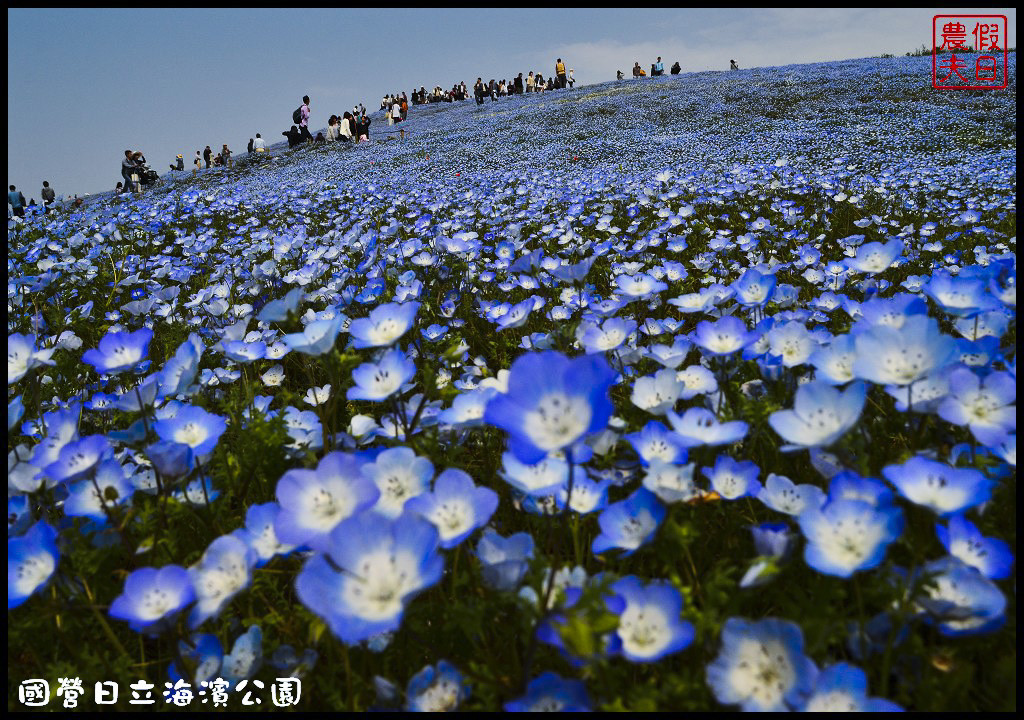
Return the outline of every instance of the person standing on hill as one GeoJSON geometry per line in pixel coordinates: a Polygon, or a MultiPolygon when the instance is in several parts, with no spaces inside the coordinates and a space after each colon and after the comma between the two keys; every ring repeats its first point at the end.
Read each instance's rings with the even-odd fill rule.
{"type": "Polygon", "coordinates": [[[227,168],[231,168],[231,156],[232,154],[225,142],[223,146],[221,153],[223,163],[227,168]]]}
{"type": "Polygon", "coordinates": [[[135,164],[132,157],[132,150],[125,150],[125,156],[122,162],[121,169],[121,173],[125,183],[124,188],[129,192],[134,192],[134,181],[132,180],[132,176],[135,171],[135,164]]]}
{"type": "Polygon", "coordinates": [[[27,204],[23,195],[14,185],[9,185],[9,203],[12,207],[13,216],[24,217],[24,209],[27,204]]]}
{"type": "Polygon", "coordinates": [[[259,153],[264,153],[266,148],[265,144],[265,140],[262,138],[260,133],[257,133],[255,138],[253,142],[253,146],[254,152],[259,153]]]}
{"type": "Polygon", "coordinates": [[[408,99],[405,93],[403,91],[401,102],[400,104],[401,108],[401,118],[403,122],[407,119],[409,106],[408,99]]]}
{"type": "Polygon", "coordinates": [[[664,68],[660,55],[654,65],[653,63],[653,67],[652,76],[660,76],[664,74],[664,68]]]}
{"type": "Polygon", "coordinates": [[[523,94],[524,90],[524,82],[523,77],[521,71],[514,80],[513,87],[514,85],[514,93],[519,95],[523,94]]]}
{"type": "Polygon", "coordinates": [[[567,78],[565,66],[560,58],[558,58],[555,67],[555,72],[557,80],[557,87],[561,89],[565,88],[567,84],[567,78]]]}
{"type": "Polygon", "coordinates": [[[483,88],[482,78],[477,77],[479,78],[474,85],[474,94],[477,105],[483,105],[484,86],[483,88]]]}
{"type": "Polygon", "coordinates": [[[354,140],[355,124],[355,119],[350,112],[345,112],[341,120],[339,132],[339,139],[344,142],[349,142],[354,140]]]}
{"type": "Polygon", "coordinates": [[[308,124],[311,112],[310,111],[310,100],[309,96],[303,96],[303,105],[300,107],[301,119],[299,130],[302,137],[312,144],[313,138],[308,128],[308,124]]]}
{"type": "Polygon", "coordinates": [[[735,60],[730,60],[730,70],[739,70],[739,68],[735,60]]]}
{"type": "Polygon", "coordinates": [[[678,61],[674,63],[669,72],[673,75],[678,75],[681,71],[681,67],[678,61]]]}
{"type": "Polygon", "coordinates": [[[250,139],[247,146],[247,152],[250,156],[253,153],[254,149],[254,140],[255,139],[251,138],[250,139]]]}
{"type": "Polygon", "coordinates": [[[211,163],[213,152],[208,144],[203,152],[203,156],[207,169],[211,168],[211,163]]]}
{"type": "Polygon", "coordinates": [[[49,212],[51,206],[55,201],[55,192],[49,185],[48,181],[44,181],[42,190],[41,191],[41,198],[43,202],[43,209],[44,213],[49,212]]]}
{"type": "Polygon", "coordinates": [[[568,75],[568,84],[571,89],[574,85],[575,81],[574,76],[574,69],[570,68],[568,75]]]}

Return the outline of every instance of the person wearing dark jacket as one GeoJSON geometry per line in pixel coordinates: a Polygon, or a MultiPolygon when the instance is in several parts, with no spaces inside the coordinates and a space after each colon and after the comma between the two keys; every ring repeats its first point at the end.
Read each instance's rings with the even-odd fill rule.
{"type": "Polygon", "coordinates": [[[206,164],[206,168],[211,168],[211,163],[213,152],[208,144],[203,152],[203,156],[206,164]]]}
{"type": "Polygon", "coordinates": [[[184,171],[184,166],[183,157],[180,153],[176,157],[176,163],[169,166],[171,170],[184,171]]]}
{"type": "Polygon", "coordinates": [[[51,206],[55,201],[56,196],[54,190],[49,185],[48,181],[44,181],[42,190],[41,191],[41,198],[43,202],[43,207],[44,213],[48,212],[51,206]]]}
{"type": "Polygon", "coordinates": [[[297,126],[293,125],[290,129],[291,130],[280,133],[288,139],[289,148],[295,147],[303,143],[303,137],[297,126]]]}
{"type": "Polygon", "coordinates": [[[681,68],[680,64],[678,62],[674,63],[670,70],[671,75],[676,75],[680,73],[681,72],[681,68]]]}
{"type": "Polygon", "coordinates": [[[124,186],[127,192],[134,192],[135,186],[131,176],[136,172],[136,166],[132,156],[132,150],[125,150],[125,156],[122,161],[121,172],[123,178],[125,182],[124,186]]]}

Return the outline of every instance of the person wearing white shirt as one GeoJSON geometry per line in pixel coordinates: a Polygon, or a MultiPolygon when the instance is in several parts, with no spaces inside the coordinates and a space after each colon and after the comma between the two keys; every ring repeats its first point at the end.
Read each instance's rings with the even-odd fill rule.
{"type": "Polygon", "coordinates": [[[265,141],[258,132],[254,138],[253,146],[254,152],[258,153],[262,153],[266,151],[265,141]]]}

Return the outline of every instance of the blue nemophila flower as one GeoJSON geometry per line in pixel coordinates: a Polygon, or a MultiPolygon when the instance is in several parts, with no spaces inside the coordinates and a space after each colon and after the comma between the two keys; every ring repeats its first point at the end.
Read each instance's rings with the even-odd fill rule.
{"type": "Polygon", "coordinates": [[[731,705],[739,705],[743,711],[785,711],[799,703],[812,686],[814,675],[813,662],[803,654],[803,637],[799,626],[791,622],[774,618],[753,622],[734,617],[727,620],[721,635],[722,647],[718,656],[706,669],[707,681],[719,702],[731,705]]]}
{"type": "Polygon", "coordinates": [[[387,303],[374,308],[367,317],[353,320],[349,328],[349,332],[354,341],[355,348],[381,347],[390,346],[402,336],[412,325],[420,306],[419,302],[387,303]]]}
{"type": "Polygon", "coordinates": [[[592,709],[584,682],[577,680],[567,680],[550,671],[542,674],[528,683],[525,695],[505,704],[503,709],[507,712],[588,712],[592,709]]]}
{"type": "Polygon", "coordinates": [[[797,517],[809,507],[822,507],[826,501],[826,494],[815,485],[807,484],[795,485],[788,477],[770,473],[761,489],[757,494],[757,498],[768,507],[779,512],[797,517]]]}
{"type": "Polygon", "coordinates": [[[595,321],[582,323],[580,338],[586,353],[591,354],[613,350],[621,346],[637,328],[636,320],[611,317],[599,324],[595,321]]]}
{"type": "Polygon", "coordinates": [[[174,479],[189,474],[194,466],[195,457],[192,450],[186,443],[180,443],[170,440],[160,440],[147,447],[145,451],[146,455],[152,463],[157,472],[164,477],[174,479]]]}
{"type": "MultiPolygon", "coordinates": [[[[539,462],[531,464],[521,463],[510,451],[502,454],[502,466],[501,477],[515,489],[529,496],[540,497],[551,495],[567,484],[569,470],[567,461],[555,455],[548,455],[539,462]]],[[[580,466],[574,464],[574,481],[586,471],[580,466]]]]}
{"type": "Polygon", "coordinates": [[[1016,425],[1015,398],[1015,379],[1007,372],[992,372],[983,379],[967,368],[956,368],[949,376],[949,395],[938,405],[938,415],[949,422],[959,426],[967,425],[976,439],[986,445],[993,444],[1006,434],[1015,431],[1016,425]]]}
{"type": "Polygon", "coordinates": [[[410,679],[406,691],[406,710],[412,712],[439,712],[454,711],[470,694],[469,688],[456,668],[445,660],[440,660],[435,667],[428,665],[410,679]]]}
{"type": "Polygon", "coordinates": [[[664,368],[653,375],[638,378],[634,383],[631,399],[634,405],[654,415],[661,415],[674,408],[676,402],[685,387],[684,383],[678,379],[676,369],[664,368]]]}
{"type": "MultiPolygon", "coordinates": [[[[46,430],[46,435],[37,445],[32,453],[32,464],[39,468],[44,468],[51,463],[56,462],[61,450],[70,442],[78,439],[78,421],[82,411],[77,405],[73,405],[65,410],[59,410],[43,414],[43,425],[46,430]]],[[[29,435],[37,434],[35,429],[27,428],[23,424],[22,433],[29,435]]],[[[55,480],[51,480],[49,484],[52,485],[55,480]]]]}
{"type": "Polygon", "coordinates": [[[855,341],[856,355],[852,369],[855,376],[882,385],[907,385],[923,377],[933,370],[941,368],[955,359],[956,341],[950,336],[942,334],[936,320],[925,315],[914,315],[907,318],[900,329],[882,325],[877,325],[856,335],[855,341]]]}
{"type": "Polygon", "coordinates": [[[420,494],[410,499],[405,506],[409,511],[420,515],[431,522],[438,530],[440,547],[449,549],[459,544],[477,528],[486,524],[497,508],[499,500],[498,494],[486,487],[477,487],[470,476],[462,470],[448,468],[435,479],[433,492],[420,494]]]}
{"type": "Polygon", "coordinates": [[[378,634],[398,629],[406,606],[416,593],[439,582],[443,571],[443,560],[438,551],[438,533],[433,525],[419,516],[406,514],[391,522],[373,513],[363,513],[344,521],[331,533],[322,553],[317,553],[307,561],[296,580],[296,590],[303,604],[326,621],[332,632],[345,643],[352,645],[378,634]]]}
{"type": "Polygon", "coordinates": [[[158,420],[152,425],[154,430],[162,440],[188,445],[196,457],[205,456],[212,452],[227,427],[225,418],[208,412],[200,407],[190,405],[180,408],[175,416],[168,419],[158,420]]]}
{"type": "Polygon", "coordinates": [[[100,522],[105,522],[107,518],[104,508],[105,504],[108,508],[127,502],[134,491],[134,487],[125,476],[121,465],[115,458],[108,458],[100,463],[96,470],[94,479],[80,480],[70,486],[68,498],[64,502],[64,514],[69,517],[87,517],[100,522]]]}
{"type": "Polygon", "coordinates": [[[362,474],[363,461],[353,455],[332,451],[323,457],[315,470],[293,469],[286,472],[278,481],[276,495],[281,510],[275,520],[275,531],[279,540],[292,545],[308,545],[316,549],[328,547],[330,534],[342,521],[372,506],[378,499],[380,494],[373,481],[362,474]]]}
{"type": "Polygon", "coordinates": [[[842,385],[854,379],[853,364],[856,357],[855,338],[852,334],[836,336],[828,345],[818,347],[810,356],[809,361],[815,368],[815,379],[824,382],[834,385],[842,385]]]}
{"type": "Polygon", "coordinates": [[[657,581],[644,585],[637,577],[627,576],[615,582],[610,588],[613,595],[606,600],[607,609],[619,616],[619,625],[611,639],[609,653],[619,652],[631,662],[653,662],[688,647],[694,640],[695,630],[692,624],[681,619],[683,604],[682,595],[666,581],[657,581]]]}
{"type": "Polygon", "coordinates": [[[741,277],[730,286],[735,292],[736,301],[741,305],[747,307],[761,307],[771,300],[775,290],[777,279],[774,274],[764,274],[753,268],[747,268],[741,277]]]}
{"type": "MultiPolygon", "coordinates": [[[[194,676],[189,678],[197,685],[217,678],[220,673],[223,656],[223,649],[219,640],[214,634],[195,634],[188,640],[183,639],[179,641],[180,656],[182,660],[187,660],[195,667],[194,676]]],[[[173,660],[168,669],[168,675],[174,684],[183,679],[184,668],[179,667],[177,660],[173,660]]]]}
{"type": "Polygon", "coordinates": [[[233,534],[247,544],[250,549],[255,553],[256,567],[264,565],[275,556],[279,554],[285,555],[291,552],[296,546],[283,543],[278,539],[275,529],[276,516],[282,511],[277,502],[268,503],[252,505],[247,509],[245,527],[237,530],[233,534]]]}
{"type": "Polygon", "coordinates": [[[253,625],[244,633],[237,638],[230,653],[223,657],[221,665],[221,676],[226,680],[235,685],[242,680],[250,678],[258,671],[263,662],[262,647],[262,631],[258,625],[253,625]]]}
{"type": "Polygon", "coordinates": [[[677,379],[684,385],[679,399],[688,400],[701,395],[710,395],[718,390],[718,384],[713,372],[701,365],[693,365],[677,372],[677,379]]]}
{"type": "Polygon", "coordinates": [[[41,365],[55,365],[54,361],[50,359],[57,348],[37,349],[35,345],[36,335],[22,335],[17,332],[8,336],[8,385],[14,384],[24,377],[31,368],[41,365]]]}
{"type": "Polygon", "coordinates": [[[645,273],[637,273],[636,275],[630,276],[625,274],[616,276],[615,283],[620,293],[630,298],[646,298],[654,294],[660,293],[668,287],[665,283],[660,281],[645,273]]]}
{"type": "Polygon", "coordinates": [[[365,363],[352,370],[352,376],[356,385],[347,389],[347,398],[351,400],[362,399],[360,400],[379,401],[384,400],[398,390],[416,374],[416,364],[397,347],[386,352],[377,363],[365,363]]]}
{"type": "Polygon", "coordinates": [[[190,628],[195,629],[209,618],[218,614],[227,602],[250,583],[252,568],[256,560],[256,555],[242,540],[232,535],[225,535],[216,539],[210,544],[197,564],[189,568],[188,572],[196,598],[196,604],[189,617],[190,628]]]}
{"type": "Polygon", "coordinates": [[[514,362],[510,370],[507,393],[498,395],[491,399],[485,412],[485,422],[503,429],[509,433],[509,448],[522,463],[537,463],[550,452],[570,447],[588,433],[595,432],[605,427],[613,409],[608,393],[616,375],[602,356],[587,356],[571,359],[556,352],[524,354],[514,362]]]}
{"type": "Polygon", "coordinates": [[[314,321],[305,326],[302,332],[284,335],[282,340],[291,350],[310,355],[319,356],[328,352],[333,348],[345,318],[341,313],[336,313],[333,317],[314,321]]]}
{"type": "Polygon", "coordinates": [[[949,272],[936,272],[922,290],[930,297],[948,314],[959,317],[972,317],[979,313],[995,309],[1000,306],[1000,301],[986,292],[988,283],[983,279],[949,275],[949,272]]]}
{"type": "Polygon", "coordinates": [[[914,599],[925,613],[927,619],[936,624],[941,634],[948,637],[966,636],[990,632],[1002,626],[1005,621],[1006,598],[997,586],[976,569],[951,556],[946,556],[922,566],[921,572],[932,577],[932,581],[924,586],[923,595],[914,599]]]}
{"type": "Polygon", "coordinates": [[[504,310],[500,316],[495,317],[493,313],[489,313],[488,317],[493,319],[500,330],[505,330],[518,328],[523,326],[535,308],[535,302],[532,297],[512,305],[504,304],[493,309],[495,313],[500,312],[504,310]]]}
{"type": "Polygon", "coordinates": [[[232,341],[224,341],[222,344],[222,353],[228,358],[236,362],[245,364],[262,359],[266,356],[267,347],[266,343],[259,341],[254,342],[232,341]]]}
{"type": "Polygon", "coordinates": [[[877,507],[892,505],[894,501],[894,492],[883,482],[873,478],[863,478],[853,471],[842,470],[831,477],[829,486],[828,497],[829,502],[840,500],[859,500],[877,507]]]}
{"type": "Polygon", "coordinates": [[[701,321],[691,337],[693,343],[702,349],[708,356],[722,356],[729,355],[743,349],[757,340],[759,336],[756,332],[750,331],[742,319],[729,315],[722,318],[715,322],[701,321]]]}
{"type": "Polygon", "coordinates": [[[198,477],[188,482],[183,489],[177,489],[173,492],[172,496],[177,502],[186,503],[197,506],[207,505],[215,500],[221,494],[213,487],[212,480],[207,476],[198,477]]]}
{"type": "Polygon", "coordinates": [[[8,431],[10,432],[14,427],[20,421],[24,414],[24,410],[25,410],[21,394],[9,402],[8,409],[8,431]]]}
{"type": "Polygon", "coordinates": [[[779,358],[786,368],[792,368],[806,363],[819,345],[819,341],[806,327],[802,322],[792,321],[774,325],[765,335],[769,345],[768,355],[779,358]]]}
{"type": "Polygon", "coordinates": [[[111,617],[128,621],[132,630],[155,635],[163,629],[164,623],[194,600],[195,596],[188,572],[178,565],[169,565],[159,569],[147,567],[136,570],[127,577],[122,594],[115,599],[108,610],[111,617]]]}
{"type": "Polygon", "coordinates": [[[59,556],[56,544],[57,532],[44,521],[40,520],[20,537],[8,538],[8,606],[9,610],[20,605],[47,582],[53,574],[57,566],[59,556]]]}
{"type": "Polygon", "coordinates": [[[533,537],[525,531],[505,537],[486,527],[476,546],[476,555],[480,561],[483,580],[487,586],[500,591],[511,591],[517,588],[529,568],[529,561],[533,558],[534,550],[533,537]]]}
{"type": "Polygon", "coordinates": [[[720,454],[717,458],[713,468],[704,467],[701,472],[708,480],[713,491],[725,500],[733,500],[746,496],[755,496],[761,489],[761,485],[758,481],[759,467],[751,461],[737,461],[728,455],[720,454]]]}
{"type": "Polygon", "coordinates": [[[158,374],[159,391],[162,396],[172,396],[182,394],[191,394],[197,376],[199,372],[199,363],[205,347],[199,337],[195,334],[190,334],[189,338],[184,341],[178,348],[173,357],[168,360],[158,374]]]}
{"type": "Polygon", "coordinates": [[[932,510],[943,517],[959,513],[985,502],[990,498],[995,482],[987,478],[978,470],[971,468],[958,468],[918,455],[900,465],[888,465],[883,470],[883,474],[896,488],[900,494],[912,502],[932,510]]]}
{"type": "Polygon", "coordinates": [[[671,346],[663,344],[654,344],[644,351],[644,355],[651,358],[666,368],[676,369],[685,359],[692,347],[692,343],[684,336],[680,335],[675,338],[671,346]]]}
{"type": "Polygon", "coordinates": [[[658,459],[654,459],[648,465],[642,482],[643,486],[656,495],[662,502],[669,503],[689,501],[698,495],[699,491],[693,481],[694,463],[684,465],[671,463],[658,459]]]}
{"type": "Polygon", "coordinates": [[[108,332],[100,341],[98,349],[89,349],[82,355],[82,360],[95,368],[97,373],[104,374],[113,374],[132,369],[142,361],[148,353],[148,348],[153,336],[153,331],[147,328],[143,328],[134,332],[108,332]]]}
{"type": "Polygon", "coordinates": [[[640,432],[625,435],[624,439],[631,444],[644,465],[648,465],[656,461],[661,461],[667,463],[682,463],[687,461],[687,455],[686,446],[679,436],[657,421],[649,421],[640,432]]]}
{"type": "Polygon", "coordinates": [[[1014,560],[1012,550],[1008,544],[1000,539],[983,536],[978,528],[962,515],[955,515],[949,518],[948,527],[940,524],[936,524],[936,532],[940,541],[950,555],[975,568],[986,577],[992,579],[1004,579],[1010,576],[1014,560]]]}
{"type": "Polygon", "coordinates": [[[838,499],[827,502],[823,507],[808,506],[798,517],[800,527],[807,541],[804,552],[806,563],[821,573],[846,578],[858,571],[877,567],[883,559],[887,546],[899,537],[903,528],[903,516],[898,506],[879,506],[857,499],[838,499]]]}
{"type": "Polygon", "coordinates": [[[475,390],[464,392],[455,397],[451,407],[441,412],[437,418],[439,422],[462,428],[474,427],[482,424],[487,403],[497,392],[495,388],[481,387],[475,390]]]}
{"type": "Polygon", "coordinates": [[[610,505],[602,512],[598,519],[601,532],[592,542],[593,553],[600,553],[613,548],[625,550],[624,556],[630,555],[652,539],[657,528],[665,517],[666,509],[652,492],[641,487],[624,500],[610,505]]]}
{"type": "Polygon", "coordinates": [[[693,407],[688,409],[681,417],[674,412],[668,411],[667,416],[681,444],[687,448],[702,446],[715,446],[734,443],[746,436],[749,427],[747,423],[742,421],[735,421],[720,423],[714,413],[704,408],[693,407]]]}
{"type": "Polygon", "coordinates": [[[303,297],[303,290],[299,286],[289,291],[284,298],[268,302],[258,314],[257,319],[263,323],[280,322],[286,320],[289,312],[296,313],[303,297]]]}
{"type": "Polygon", "coordinates": [[[380,494],[379,498],[373,506],[373,510],[391,519],[401,515],[407,501],[429,491],[431,480],[434,474],[434,466],[427,458],[416,455],[414,451],[406,447],[385,448],[373,461],[362,466],[362,474],[373,482],[380,494]]]}
{"type": "Polygon", "coordinates": [[[850,269],[867,274],[873,275],[884,271],[890,267],[903,251],[903,241],[897,237],[887,243],[871,242],[861,245],[858,249],[855,257],[849,258],[844,262],[850,269]]]}
{"type": "Polygon", "coordinates": [[[814,447],[826,447],[831,445],[856,424],[862,412],[866,399],[866,385],[862,382],[855,382],[842,391],[825,382],[813,381],[799,387],[796,392],[793,409],[774,412],[769,416],[769,424],[789,445],[781,447],[783,451],[814,447]]]}
{"type": "Polygon", "coordinates": [[[558,506],[564,506],[567,500],[571,509],[580,514],[586,514],[603,509],[607,504],[608,489],[612,483],[611,477],[597,480],[591,478],[582,466],[575,466],[572,489],[572,498],[568,497],[569,489],[567,485],[560,487],[557,493],[556,499],[558,506]]]}
{"type": "Polygon", "coordinates": [[[69,482],[83,478],[89,473],[103,460],[111,455],[113,451],[105,435],[93,435],[69,442],[61,448],[56,460],[45,467],[44,472],[49,479],[55,482],[69,482]]]}
{"type": "Polygon", "coordinates": [[[794,707],[804,712],[902,712],[903,708],[897,704],[884,699],[867,696],[867,678],[863,669],[841,662],[830,666],[816,675],[808,697],[794,707]]]}

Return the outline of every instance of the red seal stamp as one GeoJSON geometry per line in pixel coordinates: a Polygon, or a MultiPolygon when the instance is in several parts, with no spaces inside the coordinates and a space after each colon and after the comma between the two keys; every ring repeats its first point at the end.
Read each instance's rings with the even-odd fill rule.
{"type": "Polygon", "coordinates": [[[1006,88],[1008,83],[1008,24],[1006,15],[959,14],[955,15],[934,15],[933,22],[932,84],[936,89],[960,89],[973,90],[1006,88]]]}

